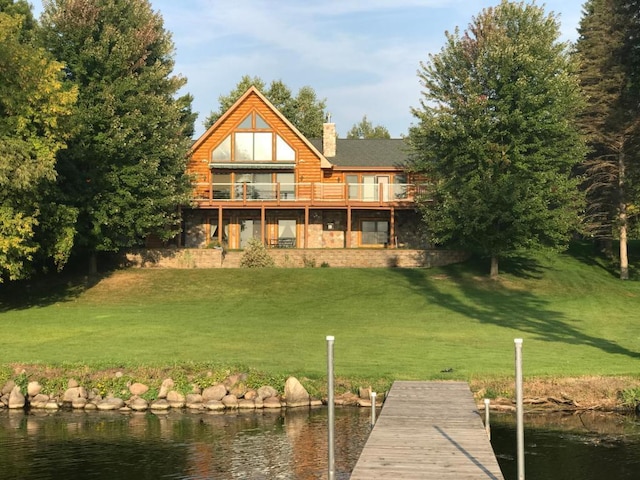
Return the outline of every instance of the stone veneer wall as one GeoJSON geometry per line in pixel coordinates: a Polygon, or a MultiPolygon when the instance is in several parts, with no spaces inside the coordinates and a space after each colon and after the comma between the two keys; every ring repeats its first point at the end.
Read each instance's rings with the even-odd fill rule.
{"type": "MultiPolygon", "coordinates": [[[[466,252],[446,250],[373,249],[270,249],[269,253],[275,261],[278,267],[319,267],[323,266],[356,268],[417,267],[435,267],[465,261],[470,257],[466,252]]],[[[140,250],[126,254],[126,261],[129,266],[142,267],[177,268],[236,268],[240,266],[240,258],[244,255],[242,251],[223,252],[217,249],[170,249],[140,250]]]]}

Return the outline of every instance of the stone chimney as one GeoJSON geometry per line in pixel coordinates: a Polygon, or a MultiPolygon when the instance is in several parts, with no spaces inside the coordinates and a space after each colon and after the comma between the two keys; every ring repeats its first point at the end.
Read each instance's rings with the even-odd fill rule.
{"type": "Polygon", "coordinates": [[[331,123],[331,119],[328,115],[327,122],[323,124],[323,154],[326,158],[335,157],[336,153],[336,130],[335,123],[331,123]]]}

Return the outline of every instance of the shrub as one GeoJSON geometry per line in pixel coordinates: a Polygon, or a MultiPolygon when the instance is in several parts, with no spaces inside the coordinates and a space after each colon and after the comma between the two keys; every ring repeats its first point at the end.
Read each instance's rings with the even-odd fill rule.
{"type": "Polygon", "coordinates": [[[242,257],[240,261],[240,267],[253,268],[274,267],[275,263],[273,259],[269,254],[263,243],[257,238],[250,239],[242,257]]]}

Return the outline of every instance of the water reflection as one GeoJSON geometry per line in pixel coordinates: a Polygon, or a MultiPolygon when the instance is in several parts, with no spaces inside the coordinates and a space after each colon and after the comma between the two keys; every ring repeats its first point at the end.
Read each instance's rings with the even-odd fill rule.
{"type": "MultiPolygon", "coordinates": [[[[270,412],[208,413],[124,414],[109,412],[85,412],[29,413],[0,411],[0,472],[12,472],[12,478],[29,479],[158,479],[314,479],[326,477],[327,451],[326,408],[270,412]]],[[[347,480],[370,431],[367,413],[355,408],[336,409],[336,478],[347,480]]]]}
{"type": "MultiPolygon", "coordinates": [[[[628,480],[640,478],[640,424],[635,416],[628,416],[609,414],[598,412],[584,412],[579,414],[539,414],[525,416],[525,473],[527,478],[557,480],[588,480],[605,479],[628,480]]],[[[492,444],[506,480],[515,480],[517,476],[515,418],[513,415],[496,414],[491,417],[492,444]]]]}

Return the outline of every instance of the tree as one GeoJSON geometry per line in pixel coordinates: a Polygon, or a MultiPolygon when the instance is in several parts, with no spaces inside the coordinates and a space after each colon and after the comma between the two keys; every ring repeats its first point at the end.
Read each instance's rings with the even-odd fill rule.
{"type": "Polygon", "coordinates": [[[326,104],[326,100],[318,100],[315,91],[309,86],[302,87],[295,98],[290,89],[280,80],[272,81],[268,89],[261,77],[245,75],[230,93],[219,97],[219,110],[211,112],[205,121],[205,127],[208,128],[216,122],[251,86],[255,86],[306,138],[320,138],[322,135],[326,104]]]}
{"type": "Polygon", "coordinates": [[[583,165],[585,180],[584,184],[587,195],[587,216],[589,232],[593,237],[610,241],[615,235],[619,240],[620,279],[628,279],[627,237],[632,218],[633,206],[638,200],[637,186],[639,153],[638,146],[640,118],[638,110],[639,94],[638,75],[640,64],[637,58],[640,42],[637,29],[639,11],[637,2],[621,0],[590,0],[585,3],[579,31],[580,35],[576,48],[580,63],[579,73],[582,87],[588,99],[588,105],[578,122],[588,138],[589,154],[583,165]]]}
{"type": "Polygon", "coordinates": [[[367,118],[365,114],[362,119],[358,124],[354,124],[352,128],[347,133],[347,139],[391,139],[390,135],[388,131],[384,126],[378,125],[374,127],[371,122],[367,118]]]}
{"type": "Polygon", "coordinates": [[[432,196],[421,201],[422,212],[432,243],[456,246],[491,259],[491,277],[498,276],[500,258],[508,257],[524,250],[562,247],[577,226],[582,203],[576,180],[570,176],[572,169],[584,156],[584,144],[574,124],[581,105],[581,94],[568,44],[558,42],[559,28],[556,18],[537,6],[502,1],[497,7],[482,10],[461,37],[458,29],[452,34],[446,32],[446,44],[438,54],[431,55],[428,63],[420,63],[419,77],[424,88],[420,108],[412,109],[419,122],[410,129],[409,139],[413,169],[427,176],[433,183],[432,196]]]}
{"type": "Polygon", "coordinates": [[[29,6],[24,2],[9,2],[5,0],[0,3],[0,281],[20,279],[29,276],[37,259],[50,257],[59,269],[66,263],[70,250],[69,238],[73,237],[76,212],[49,199],[56,179],[55,155],[64,145],[65,131],[62,127],[63,119],[70,114],[77,95],[75,90],[66,88],[62,81],[61,64],[55,61],[43,50],[32,45],[34,21],[29,6]]]}
{"type": "Polygon", "coordinates": [[[172,74],[174,46],[159,14],[151,10],[148,0],[51,0],[46,2],[42,18],[43,42],[64,65],[68,82],[78,87],[79,97],[74,117],[73,134],[67,149],[58,154],[59,185],[67,203],[79,210],[77,247],[89,253],[94,267],[96,251],[113,251],[141,244],[150,234],[168,240],[178,232],[180,219],[177,206],[188,202],[191,187],[185,168],[194,120],[190,96],[176,97],[177,91],[187,82],[184,78],[172,74]]]}

